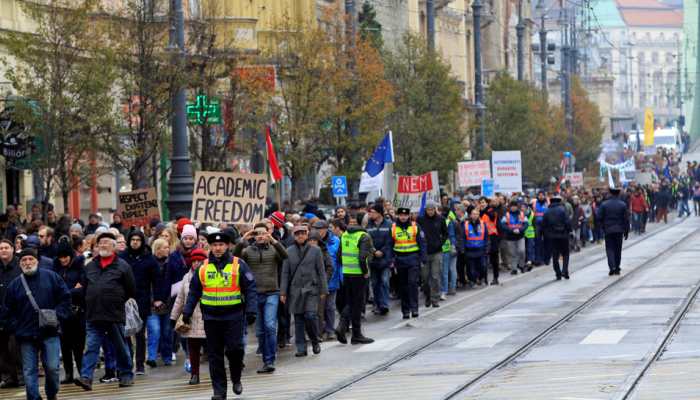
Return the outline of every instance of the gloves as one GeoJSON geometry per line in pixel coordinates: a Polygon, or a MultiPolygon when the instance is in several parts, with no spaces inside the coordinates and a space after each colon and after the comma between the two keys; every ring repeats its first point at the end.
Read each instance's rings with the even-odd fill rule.
{"type": "Polygon", "coordinates": [[[249,326],[255,323],[257,316],[255,313],[249,313],[247,314],[246,315],[246,320],[249,326]]]}
{"type": "Polygon", "coordinates": [[[191,325],[191,316],[189,315],[183,315],[183,323],[188,324],[186,325],[191,325]]]}

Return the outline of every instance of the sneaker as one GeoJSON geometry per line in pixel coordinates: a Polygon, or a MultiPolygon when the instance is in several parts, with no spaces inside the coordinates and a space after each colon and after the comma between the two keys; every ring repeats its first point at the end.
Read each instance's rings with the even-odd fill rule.
{"type": "Polygon", "coordinates": [[[441,301],[445,301],[447,299],[447,295],[445,293],[441,293],[440,298],[441,301]]]}
{"type": "Polygon", "coordinates": [[[353,336],[351,339],[351,344],[355,345],[358,344],[370,344],[374,342],[374,340],[370,338],[368,338],[363,335],[359,335],[357,336],[353,336]]]}
{"type": "Polygon", "coordinates": [[[139,376],[144,375],[145,375],[145,371],[143,367],[140,367],[136,369],[135,375],[139,376]]]}
{"type": "Polygon", "coordinates": [[[417,318],[419,317],[419,313],[417,312],[412,312],[411,315],[412,318],[417,318]]]}
{"type": "Polygon", "coordinates": [[[511,270],[510,274],[513,275],[518,275],[518,271],[516,270],[511,270]]]}
{"type": "Polygon", "coordinates": [[[257,372],[259,374],[265,374],[272,373],[275,371],[275,367],[271,364],[265,364],[265,365],[258,369],[257,372]]]}
{"type": "Polygon", "coordinates": [[[436,308],[440,307],[439,303],[438,302],[434,302],[433,304],[432,302],[432,307],[436,308]]]}
{"type": "Polygon", "coordinates": [[[176,362],[177,358],[176,354],[174,353],[173,352],[171,360],[172,362],[176,362]]]}
{"type": "Polygon", "coordinates": [[[134,379],[130,378],[119,379],[119,387],[128,387],[133,386],[133,380],[134,379]]]}
{"type": "Polygon", "coordinates": [[[199,375],[192,375],[190,381],[189,380],[189,385],[198,385],[200,382],[199,375]]]}
{"type": "Polygon", "coordinates": [[[456,295],[456,290],[454,289],[450,289],[452,290],[449,290],[447,294],[448,296],[452,296],[456,295]]]}
{"type": "Polygon", "coordinates": [[[89,379],[84,377],[77,378],[79,379],[74,380],[75,385],[80,387],[84,390],[87,391],[91,391],[92,389],[92,383],[89,379]]]}
{"type": "Polygon", "coordinates": [[[119,380],[113,370],[106,370],[105,374],[101,379],[100,377],[99,382],[104,383],[113,383],[118,381],[119,380]]]}
{"type": "Polygon", "coordinates": [[[185,372],[190,373],[191,373],[191,364],[189,360],[186,360],[184,364],[184,366],[185,372]]]}
{"type": "Polygon", "coordinates": [[[411,316],[407,313],[406,313],[404,314],[403,315],[403,319],[409,319],[410,317],[411,316]]]}

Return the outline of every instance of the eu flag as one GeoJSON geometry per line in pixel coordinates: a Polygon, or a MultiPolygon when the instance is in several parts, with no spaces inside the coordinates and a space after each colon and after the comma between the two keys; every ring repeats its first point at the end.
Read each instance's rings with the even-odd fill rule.
{"type": "Polygon", "coordinates": [[[372,178],[383,171],[385,163],[390,163],[394,162],[392,135],[390,130],[379,144],[370,158],[365,165],[365,170],[372,178]]]}

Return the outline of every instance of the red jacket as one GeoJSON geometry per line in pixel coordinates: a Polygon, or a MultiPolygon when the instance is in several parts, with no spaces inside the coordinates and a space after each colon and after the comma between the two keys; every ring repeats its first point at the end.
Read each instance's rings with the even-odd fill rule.
{"type": "Polygon", "coordinates": [[[631,197],[630,204],[630,208],[633,213],[642,213],[648,209],[648,205],[644,196],[635,194],[631,197]]]}

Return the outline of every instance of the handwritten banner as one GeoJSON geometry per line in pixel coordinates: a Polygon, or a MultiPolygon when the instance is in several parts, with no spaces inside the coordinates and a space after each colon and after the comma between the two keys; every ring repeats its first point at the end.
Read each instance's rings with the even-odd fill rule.
{"type": "Polygon", "coordinates": [[[462,162],[458,163],[458,180],[459,186],[465,188],[467,187],[480,186],[483,180],[491,178],[490,164],[489,160],[482,160],[478,161],[462,162]]]}
{"type": "Polygon", "coordinates": [[[267,187],[267,176],[263,174],[252,174],[217,172],[197,171],[195,175],[191,219],[201,223],[254,224],[263,219],[266,205],[267,187]]]}
{"type": "Polygon", "coordinates": [[[122,222],[125,227],[137,226],[141,227],[147,225],[151,219],[156,218],[160,219],[160,214],[157,196],[155,188],[146,188],[128,192],[124,192],[118,193],[118,200],[117,211],[122,217],[122,222]]]}

